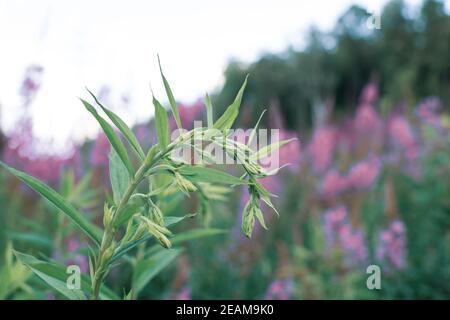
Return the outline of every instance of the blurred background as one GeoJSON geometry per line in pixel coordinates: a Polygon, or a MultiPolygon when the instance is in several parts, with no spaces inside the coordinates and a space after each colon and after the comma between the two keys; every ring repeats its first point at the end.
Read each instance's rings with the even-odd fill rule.
{"type": "MultiPolygon", "coordinates": [[[[50,1],[0,0],[0,158],[10,165],[42,179],[67,196],[90,217],[96,220],[106,194],[110,193],[108,166],[109,143],[76,97],[88,97],[85,86],[95,93],[101,101],[132,125],[137,137],[147,148],[156,141],[149,84],[162,102],[165,93],[159,77],[157,53],[178,102],[184,128],[206,117],[202,98],[206,90],[211,94],[216,115],[220,115],[233,100],[246,75],[250,74],[237,127],[252,128],[263,110],[269,110],[262,121],[263,127],[281,129],[282,138],[298,137],[297,141],[281,148],[281,164],[290,164],[276,176],[262,179],[266,189],[278,195],[275,204],[281,214],[279,219],[270,208],[264,208],[270,231],[257,230],[252,241],[240,235],[240,214],[249,194],[239,188],[230,195],[232,201],[215,203],[211,226],[229,231],[204,240],[187,242],[184,253],[141,292],[139,298],[166,299],[449,299],[450,291],[450,1],[315,1],[311,3],[285,0],[271,1],[228,1],[220,4],[209,1],[50,1]],[[373,263],[382,267],[382,290],[368,290],[366,268],[373,263]]],[[[85,244],[51,206],[2,170],[0,176],[0,268],[8,263],[8,247],[69,263],[77,262],[86,273],[85,244]]],[[[16,275],[0,286],[0,298],[57,299],[36,279],[17,265],[16,275]]],[[[164,212],[194,212],[199,205],[197,199],[171,199],[164,212]]],[[[110,286],[120,293],[129,276],[126,265],[109,278],[110,286]]],[[[194,220],[180,229],[195,228],[199,223],[194,220]]]]}

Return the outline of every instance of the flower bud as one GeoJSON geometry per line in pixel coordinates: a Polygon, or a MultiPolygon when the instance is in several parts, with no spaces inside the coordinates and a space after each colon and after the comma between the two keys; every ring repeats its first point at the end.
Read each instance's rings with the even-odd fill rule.
{"type": "Polygon", "coordinates": [[[158,240],[163,247],[167,249],[170,249],[172,245],[171,244],[171,243],[166,236],[162,235],[161,235],[157,237],[158,240]]]}
{"type": "Polygon", "coordinates": [[[135,233],[133,237],[133,240],[137,240],[141,238],[145,233],[147,229],[147,227],[145,223],[141,223],[137,228],[135,233]]]}
{"type": "Polygon", "coordinates": [[[103,224],[105,228],[107,228],[109,227],[113,217],[113,215],[110,209],[106,203],[105,202],[104,207],[103,224]]]}
{"type": "Polygon", "coordinates": [[[151,202],[150,205],[151,205],[150,212],[150,216],[151,218],[157,225],[164,226],[165,224],[162,212],[161,212],[160,208],[151,202]]]}
{"type": "Polygon", "coordinates": [[[104,262],[105,261],[108,261],[113,255],[115,250],[114,245],[111,245],[111,246],[107,248],[103,254],[102,258],[104,262]]]}
{"type": "Polygon", "coordinates": [[[255,220],[254,215],[254,211],[252,207],[253,205],[252,201],[249,201],[244,209],[242,220],[242,231],[247,238],[251,238],[252,233],[254,226],[255,220]]]}
{"type": "Polygon", "coordinates": [[[174,174],[177,184],[181,190],[182,192],[187,193],[196,191],[197,189],[193,183],[185,178],[180,174],[177,172],[174,173],[174,174]]]}
{"type": "Polygon", "coordinates": [[[171,233],[167,228],[160,226],[156,224],[152,221],[147,218],[142,216],[143,217],[139,217],[145,222],[148,232],[154,236],[160,243],[163,247],[167,248],[171,248],[171,243],[166,236],[167,235],[171,234],[171,233]]]}

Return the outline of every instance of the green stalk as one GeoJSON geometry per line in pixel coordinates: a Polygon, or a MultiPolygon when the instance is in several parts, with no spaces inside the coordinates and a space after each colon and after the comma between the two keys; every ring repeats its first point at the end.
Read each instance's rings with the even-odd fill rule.
{"type": "Polygon", "coordinates": [[[144,177],[146,172],[154,165],[155,161],[150,161],[150,163],[145,163],[139,168],[121,200],[116,210],[112,220],[105,228],[101,245],[97,260],[97,263],[95,267],[94,278],[92,282],[92,299],[96,301],[99,297],[100,289],[103,280],[109,272],[108,267],[110,259],[115,248],[113,243],[116,231],[114,225],[115,220],[121,212],[130,199],[135,190],[144,177]]]}
{"type": "Polygon", "coordinates": [[[98,300],[102,283],[109,271],[109,263],[115,249],[114,242],[116,231],[114,227],[115,221],[130,199],[140,182],[143,180],[150,169],[168,154],[178,145],[183,143],[191,138],[194,132],[192,130],[168,145],[166,149],[157,153],[152,155],[150,151],[143,163],[138,170],[124,194],[116,210],[111,222],[105,228],[97,260],[94,270],[94,276],[92,282],[92,294],[91,299],[98,300]]]}

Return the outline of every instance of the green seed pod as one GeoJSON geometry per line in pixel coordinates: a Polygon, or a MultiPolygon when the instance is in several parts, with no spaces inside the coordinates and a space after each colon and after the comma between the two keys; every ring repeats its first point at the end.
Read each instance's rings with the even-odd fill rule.
{"type": "Polygon", "coordinates": [[[242,231],[246,237],[250,239],[251,237],[254,226],[255,220],[253,206],[253,202],[254,201],[250,200],[244,209],[242,220],[242,231]]]}
{"type": "Polygon", "coordinates": [[[197,189],[192,183],[177,172],[175,172],[174,175],[176,181],[178,186],[181,190],[182,192],[187,193],[196,191],[197,189]]]}
{"type": "Polygon", "coordinates": [[[148,232],[154,236],[160,243],[163,247],[167,248],[171,248],[171,243],[165,235],[167,234],[171,234],[169,230],[167,228],[159,226],[147,218],[145,217],[141,217],[142,221],[143,220],[147,227],[148,232]]]}
{"type": "Polygon", "coordinates": [[[163,247],[167,249],[170,249],[172,245],[171,244],[171,243],[166,236],[162,235],[158,236],[160,237],[157,237],[158,240],[163,247]]]}
{"type": "Polygon", "coordinates": [[[150,217],[152,221],[161,226],[164,226],[165,224],[163,215],[159,207],[157,206],[150,200],[149,202],[151,207],[150,208],[150,217]]]}
{"type": "Polygon", "coordinates": [[[113,245],[111,245],[111,246],[107,248],[103,254],[102,258],[104,261],[108,261],[113,255],[115,250],[115,246],[113,245]]]}
{"type": "Polygon", "coordinates": [[[136,240],[141,238],[145,233],[147,229],[147,227],[146,223],[141,223],[138,227],[133,237],[133,240],[136,240]]]}

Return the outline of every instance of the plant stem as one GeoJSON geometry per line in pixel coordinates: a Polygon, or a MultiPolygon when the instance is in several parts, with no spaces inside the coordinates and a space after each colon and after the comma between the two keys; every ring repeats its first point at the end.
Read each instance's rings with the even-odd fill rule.
{"type": "Polygon", "coordinates": [[[150,166],[143,164],[138,170],[135,175],[132,181],[126,190],[118,206],[111,222],[107,227],[106,225],[102,240],[92,283],[92,299],[96,301],[99,297],[100,290],[102,282],[108,272],[108,266],[111,256],[107,256],[107,250],[112,247],[115,236],[116,231],[114,225],[115,220],[121,212],[130,199],[130,198],[137,187],[142,180],[146,172],[150,166]]]}
{"type": "Polygon", "coordinates": [[[98,300],[99,298],[101,285],[109,270],[109,263],[114,249],[113,245],[116,231],[114,226],[117,218],[128,202],[139,184],[144,178],[149,169],[150,169],[163,158],[179,143],[181,143],[192,136],[193,132],[191,131],[186,136],[181,138],[181,141],[173,142],[163,151],[158,152],[152,159],[145,159],[143,164],[139,168],[125,192],[121,200],[118,205],[111,222],[105,228],[94,272],[94,276],[92,280],[92,300],[98,300]]]}

